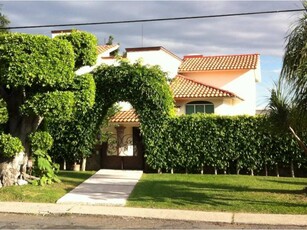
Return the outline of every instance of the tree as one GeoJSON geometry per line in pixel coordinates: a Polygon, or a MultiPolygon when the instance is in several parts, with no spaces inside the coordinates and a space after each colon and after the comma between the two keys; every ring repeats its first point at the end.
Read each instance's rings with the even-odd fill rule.
{"type": "Polygon", "coordinates": [[[302,4],[306,10],[303,15],[299,20],[297,24],[287,37],[285,51],[280,79],[275,89],[272,90],[269,104],[270,112],[269,116],[272,123],[280,131],[290,131],[300,146],[307,156],[307,148],[300,134],[306,132],[307,122],[307,46],[307,3],[306,1],[302,4]]]}
{"type": "MultiPolygon", "coordinates": [[[[92,76],[88,74],[79,76],[75,75],[75,56],[72,44],[66,40],[56,39],[52,39],[46,36],[15,33],[9,33],[0,35],[0,43],[1,47],[0,58],[0,95],[6,105],[8,113],[8,120],[6,123],[4,132],[18,138],[21,142],[24,149],[24,153],[20,154],[16,164],[11,163],[16,161],[16,156],[17,152],[13,153],[10,157],[6,157],[1,154],[0,171],[1,177],[0,184],[4,185],[11,185],[15,183],[18,176],[20,176],[20,171],[25,175],[28,158],[31,154],[30,148],[29,135],[37,130],[41,126],[43,119],[58,121],[70,119],[77,111],[86,111],[87,108],[93,105],[94,99],[94,91],[88,87],[94,82],[92,76]],[[3,184],[4,177],[9,178],[7,183],[3,184]]],[[[89,53],[81,53],[81,59],[86,60],[89,53]]],[[[86,61],[81,64],[87,64],[86,61]]]]}
{"type": "Polygon", "coordinates": [[[277,84],[275,89],[272,89],[269,104],[269,108],[270,112],[268,116],[271,124],[273,132],[285,133],[290,132],[306,155],[307,155],[307,148],[304,140],[300,137],[302,133],[306,131],[304,127],[306,127],[307,117],[306,113],[302,114],[299,105],[295,99],[295,95],[291,94],[289,87],[287,90],[287,83],[281,80],[277,84]]]}
{"type": "Polygon", "coordinates": [[[297,24],[293,29],[286,39],[286,45],[281,74],[281,78],[288,81],[290,83],[295,95],[294,99],[298,105],[301,113],[306,113],[307,109],[307,1],[304,1],[303,5],[306,10],[303,15],[299,20],[297,24]]]}
{"type": "Polygon", "coordinates": [[[113,43],[114,37],[111,35],[110,35],[107,42],[106,41],[106,45],[112,45],[113,43]]]}
{"type": "MultiPolygon", "coordinates": [[[[6,29],[5,28],[9,25],[10,21],[9,20],[5,15],[0,12],[0,29],[0,33],[5,33],[9,31],[6,29]]],[[[0,4],[0,11],[2,10],[1,7],[2,8],[0,4]]]]}

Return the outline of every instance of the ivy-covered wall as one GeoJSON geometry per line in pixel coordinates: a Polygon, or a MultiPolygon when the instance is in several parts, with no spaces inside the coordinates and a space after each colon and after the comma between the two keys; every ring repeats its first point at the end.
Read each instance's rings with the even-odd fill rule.
{"type": "MultiPolygon", "coordinates": [[[[286,166],[294,168],[306,164],[306,159],[294,139],[288,133],[282,134],[274,134],[270,133],[267,121],[264,116],[236,116],[234,117],[198,114],[168,118],[166,132],[162,134],[163,138],[155,141],[159,143],[160,150],[159,155],[147,151],[147,164],[154,169],[162,169],[169,172],[173,170],[178,172],[200,172],[209,168],[227,172],[238,173],[242,170],[250,172],[251,174],[279,169],[275,166],[286,166]]],[[[161,130],[153,129],[149,131],[153,137],[157,133],[161,134],[161,130]]]]}
{"type": "MultiPolygon", "coordinates": [[[[95,105],[85,113],[79,112],[74,119],[67,122],[56,123],[52,121],[48,124],[48,129],[54,139],[54,145],[51,151],[54,158],[61,158],[67,161],[73,161],[77,162],[91,155],[96,139],[97,135],[104,120],[108,116],[107,112],[117,101],[129,101],[137,111],[141,121],[142,130],[144,134],[148,151],[158,156],[162,150],[157,142],[164,137],[159,133],[152,132],[149,130],[162,130],[167,119],[172,113],[174,107],[173,98],[164,73],[156,66],[153,67],[145,66],[140,63],[131,64],[122,60],[117,66],[111,65],[112,66],[103,65],[97,68],[93,73],[95,84],[95,105]]],[[[82,85],[87,84],[92,85],[85,80],[82,85]]],[[[78,101],[83,102],[81,94],[78,101]]]]}

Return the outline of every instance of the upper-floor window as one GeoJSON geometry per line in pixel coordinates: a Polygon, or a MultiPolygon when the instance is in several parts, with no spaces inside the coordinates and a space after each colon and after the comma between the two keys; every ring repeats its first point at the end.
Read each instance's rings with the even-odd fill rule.
{"type": "Polygon", "coordinates": [[[186,114],[201,113],[205,113],[209,114],[214,113],[214,107],[213,103],[206,101],[195,101],[186,104],[186,114]]]}

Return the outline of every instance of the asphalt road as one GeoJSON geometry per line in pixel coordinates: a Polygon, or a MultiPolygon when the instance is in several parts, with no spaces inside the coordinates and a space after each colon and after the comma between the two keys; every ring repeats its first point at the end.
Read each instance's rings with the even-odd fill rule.
{"type": "Polygon", "coordinates": [[[239,225],[223,224],[189,221],[164,220],[152,219],[147,219],[127,217],[98,216],[70,215],[35,215],[13,214],[0,213],[0,229],[126,229],[130,228],[135,229],[286,229],[284,228],[293,229],[295,228],[300,229],[307,229],[303,227],[287,226],[274,226],[252,225],[239,225]]]}

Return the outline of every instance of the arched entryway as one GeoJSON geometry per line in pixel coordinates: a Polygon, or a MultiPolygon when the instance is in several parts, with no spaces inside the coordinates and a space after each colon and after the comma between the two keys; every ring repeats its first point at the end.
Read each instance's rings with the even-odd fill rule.
{"type": "Polygon", "coordinates": [[[131,141],[125,134],[126,125],[119,125],[114,133],[115,141],[110,138],[109,142],[102,145],[95,151],[101,151],[101,168],[131,169],[144,169],[145,166],[146,156],[153,155],[159,151],[157,142],[158,131],[153,138],[151,130],[163,130],[165,121],[174,110],[173,98],[164,73],[157,67],[152,67],[144,66],[139,63],[131,64],[126,62],[122,62],[117,66],[102,66],[95,70],[93,74],[96,82],[96,98],[95,111],[98,115],[97,125],[105,117],[108,109],[115,103],[121,101],[126,101],[132,104],[139,121],[139,126],[131,127],[131,141]],[[113,146],[115,146],[114,155],[108,153],[113,146]]]}

